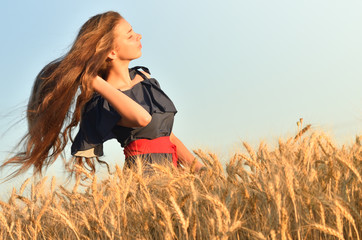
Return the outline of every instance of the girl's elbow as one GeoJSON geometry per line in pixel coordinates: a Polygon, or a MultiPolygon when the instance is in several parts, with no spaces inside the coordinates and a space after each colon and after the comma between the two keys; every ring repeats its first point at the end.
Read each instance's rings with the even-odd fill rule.
{"type": "Polygon", "coordinates": [[[139,118],[138,125],[141,127],[145,127],[151,122],[152,118],[152,117],[153,116],[149,115],[144,117],[140,119],[139,118]]]}

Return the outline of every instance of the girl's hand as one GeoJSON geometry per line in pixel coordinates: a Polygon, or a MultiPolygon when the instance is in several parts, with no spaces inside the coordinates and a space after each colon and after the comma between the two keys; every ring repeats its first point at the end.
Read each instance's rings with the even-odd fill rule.
{"type": "Polygon", "coordinates": [[[182,164],[189,167],[193,166],[195,171],[195,172],[199,172],[204,166],[204,165],[200,163],[179,139],[172,133],[171,133],[170,137],[170,141],[174,144],[176,145],[177,152],[177,156],[178,156],[181,163],[182,164]]]}

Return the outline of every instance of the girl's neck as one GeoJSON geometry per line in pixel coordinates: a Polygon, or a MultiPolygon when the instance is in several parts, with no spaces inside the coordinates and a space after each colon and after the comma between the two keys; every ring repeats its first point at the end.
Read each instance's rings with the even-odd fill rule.
{"type": "Polygon", "coordinates": [[[117,89],[123,89],[128,88],[132,85],[132,81],[129,74],[129,68],[128,70],[129,65],[129,61],[112,61],[112,66],[109,71],[106,81],[110,84],[117,89]]]}

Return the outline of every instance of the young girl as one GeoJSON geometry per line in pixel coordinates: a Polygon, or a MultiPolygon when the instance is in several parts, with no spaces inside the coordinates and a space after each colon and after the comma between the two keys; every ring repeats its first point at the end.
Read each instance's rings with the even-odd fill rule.
{"type": "Polygon", "coordinates": [[[90,18],[81,28],[70,51],[64,56],[48,64],[37,76],[28,105],[27,117],[28,121],[28,133],[24,138],[26,149],[7,161],[2,166],[19,163],[20,167],[13,175],[18,175],[33,166],[35,173],[41,173],[44,166],[49,166],[63,151],[71,134],[72,129],[80,123],[79,131],[72,144],[72,153],[75,157],[76,163],[82,165],[86,162],[94,171],[94,164],[90,160],[103,155],[102,143],[115,137],[124,149],[126,160],[126,166],[131,166],[135,158],[139,157],[146,163],[161,163],[168,162],[176,167],[179,163],[190,166],[193,164],[197,172],[202,166],[172,132],[173,121],[176,109],[173,103],[161,89],[157,81],[151,77],[147,67],[136,67],[129,69],[129,62],[140,57],[142,48],[140,34],[135,33],[131,25],[116,12],[107,12],[90,18]],[[76,99],[75,108],[72,113],[70,107],[76,99]]]}

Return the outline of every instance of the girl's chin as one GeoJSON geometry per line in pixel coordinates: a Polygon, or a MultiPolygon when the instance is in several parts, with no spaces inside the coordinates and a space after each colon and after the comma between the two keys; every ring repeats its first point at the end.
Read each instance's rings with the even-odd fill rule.
{"type": "Polygon", "coordinates": [[[134,58],[136,59],[140,58],[142,56],[142,52],[140,52],[138,56],[134,58]]]}

